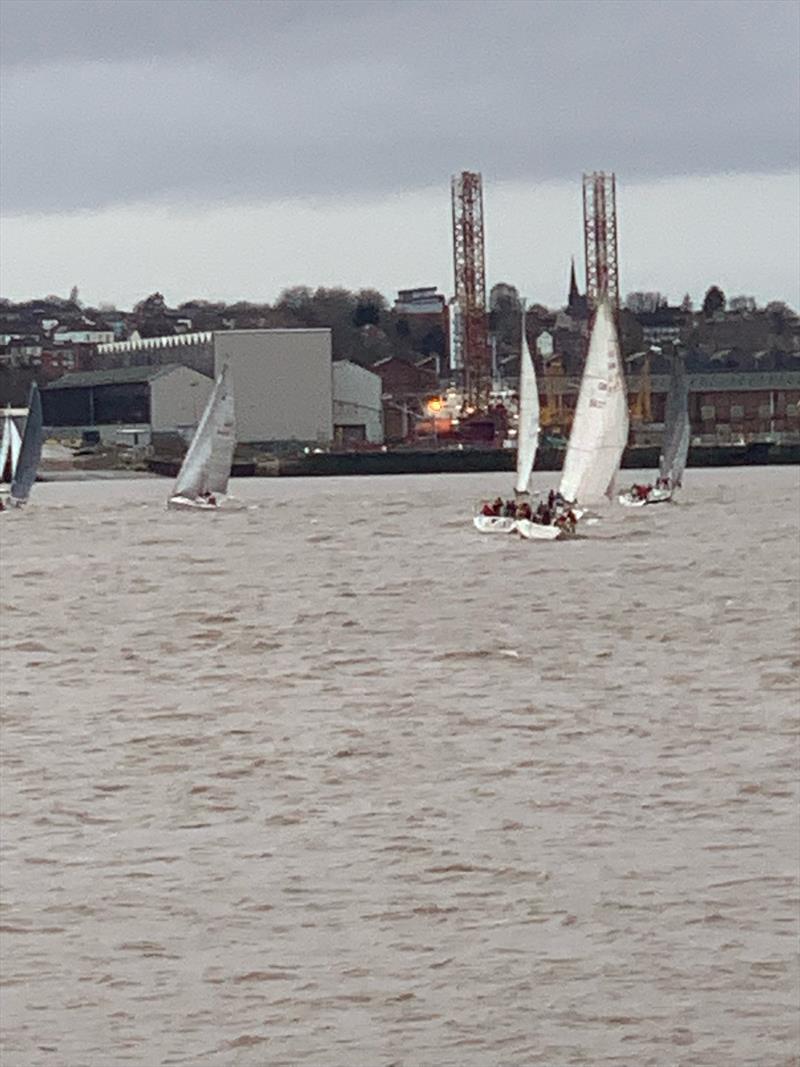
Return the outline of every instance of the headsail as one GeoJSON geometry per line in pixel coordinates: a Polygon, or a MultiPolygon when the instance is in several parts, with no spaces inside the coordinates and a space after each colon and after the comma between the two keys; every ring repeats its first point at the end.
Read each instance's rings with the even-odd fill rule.
{"type": "Polygon", "coordinates": [[[612,494],[614,482],[627,441],[629,426],[627,395],[614,316],[608,300],[604,298],[598,305],[592,329],[588,352],[562,474],[560,492],[566,500],[583,504],[595,503],[612,494]]]}
{"type": "Polygon", "coordinates": [[[20,446],[19,455],[10,489],[11,500],[18,504],[24,503],[28,498],[35,480],[41,456],[43,435],[43,417],[40,393],[35,382],[31,384],[28,406],[28,414],[20,446]]]}
{"type": "Polygon", "coordinates": [[[668,479],[672,487],[680,486],[688,454],[690,438],[690,423],[688,411],[688,383],[683,361],[677,354],[673,359],[670,383],[666,403],[664,435],[659,463],[659,474],[662,479],[668,479]]]}
{"type": "Polygon", "coordinates": [[[11,482],[18,463],[21,445],[21,438],[13,418],[8,414],[3,417],[2,441],[0,443],[0,482],[11,482]]]}
{"type": "Polygon", "coordinates": [[[15,473],[19,460],[22,443],[22,439],[20,435],[15,422],[11,419],[8,420],[10,440],[10,451],[11,471],[15,473]]]}
{"type": "Polygon", "coordinates": [[[6,475],[11,452],[10,446],[11,442],[10,428],[11,420],[7,415],[3,420],[2,438],[0,441],[0,482],[8,480],[9,482],[13,476],[13,462],[11,465],[11,473],[7,480],[6,475]]]}
{"type": "Polygon", "coordinates": [[[525,322],[525,311],[523,304],[519,399],[518,439],[515,493],[519,495],[527,493],[538,447],[540,427],[540,409],[535,370],[526,337],[525,322]]]}
{"type": "Polygon", "coordinates": [[[185,457],[176,481],[174,495],[195,498],[206,489],[216,494],[226,494],[235,446],[235,420],[234,401],[229,371],[226,365],[216,382],[196,432],[185,457]]]}

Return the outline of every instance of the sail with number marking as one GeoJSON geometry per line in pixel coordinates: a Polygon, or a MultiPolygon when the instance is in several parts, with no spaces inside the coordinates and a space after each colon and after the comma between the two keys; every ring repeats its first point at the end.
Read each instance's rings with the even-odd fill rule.
{"type": "Polygon", "coordinates": [[[523,306],[520,372],[518,440],[515,493],[519,495],[527,493],[538,447],[540,428],[540,408],[535,369],[527,341],[525,326],[525,313],[523,306]]]}
{"type": "Polygon", "coordinates": [[[677,354],[673,359],[671,377],[666,402],[664,435],[659,463],[659,474],[662,479],[668,479],[672,488],[680,486],[687,459],[690,440],[690,423],[688,411],[688,382],[683,361],[677,354]]]}
{"type": "Polygon", "coordinates": [[[599,502],[613,493],[614,482],[628,438],[629,424],[627,395],[617,332],[611,307],[607,299],[603,299],[598,306],[592,328],[588,352],[566,454],[560,487],[561,495],[568,501],[585,505],[599,502]]]}
{"type": "Polygon", "coordinates": [[[194,437],[184,459],[175,484],[174,495],[194,499],[205,491],[223,495],[227,492],[236,440],[234,400],[229,370],[226,364],[216,382],[194,437]]]}

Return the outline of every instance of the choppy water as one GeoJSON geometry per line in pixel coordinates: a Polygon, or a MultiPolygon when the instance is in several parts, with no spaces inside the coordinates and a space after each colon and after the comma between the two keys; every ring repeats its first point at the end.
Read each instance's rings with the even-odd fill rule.
{"type": "Polygon", "coordinates": [[[611,513],[581,541],[547,545],[476,534],[467,519],[475,498],[503,487],[503,475],[238,482],[235,492],[258,509],[231,515],[185,515],[162,510],[168,483],[159,481],[38,485],[27,512],[2,516],[2,1067],[153,1065],[484,1067],[545,1064],[727,1065],[797,1063],[798,828],[798,470],[774,469],[690,471],[680,505],[611,513]]]}

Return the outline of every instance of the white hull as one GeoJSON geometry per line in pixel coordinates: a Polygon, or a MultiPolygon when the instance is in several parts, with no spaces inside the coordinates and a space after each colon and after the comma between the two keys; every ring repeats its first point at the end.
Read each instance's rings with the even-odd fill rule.
{"type": "Polygon", "coordinates": [[[516,529],[520,536],[526,539],[551,541],[565,537],[566,533],[562,527],[531,522],[530,520],[522,519],[516,521],[516,529]]]}
{"type": "Polygon", "coordinates": [[[642,507],[646,505],[656,504],[670,502],[672,499],[672,491],[664,489],[653,489],[646,498],[633,497],[630,493],[620,494],[618,498],[620,505],[627,507],[642,507]]]}
{"type": "Polygon", "coordinates": [[[516,526],[516,520],[509,516],[489,516],[478,514],[473,517],[474,526],[482,533],[509,533],[513,532],[516,526]]]}
{"type": "Polygon", "coordinates": [[[672,491],[667,489],[654,489],[648,496],[646,503],[649,504],[654,504],[670,502],[672,499],[672,491]]]}
{"type": "Polygon", "coordinates": [[[172,496],[167,503],[168,510],[177,510],[181,511],[186,510],[215,511],[220,510],[220,505],[210,503],[204,500],[199,500],[181,496],[172,496]]]}

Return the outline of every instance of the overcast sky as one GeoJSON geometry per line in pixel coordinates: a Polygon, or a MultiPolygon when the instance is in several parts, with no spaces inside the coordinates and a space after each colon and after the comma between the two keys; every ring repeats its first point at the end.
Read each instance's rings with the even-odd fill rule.
{"type": "Polygon", "coordinates": [[[659,288],[675,299],[718,282],[729,291],[798,302],[800,223],[798,170],[800,7],[792,0],[625,0],[621,2],[418,0],[226,0],[2,0],[1,201],[3,219],[2,294],[16,299],[79,287],[84,300],[129,303],[158,288],[174,303],[192,297],[272,300],[286,284],[376,286],[392,297],[396,288],[430,283],[452,292],[449,178],[461,168],[484,173],[488,279],[516,283],[532,300],[562,302],[570,253],[582,254],[580,176],[585,169],[617,171],[622,289],[659,288]]]}

